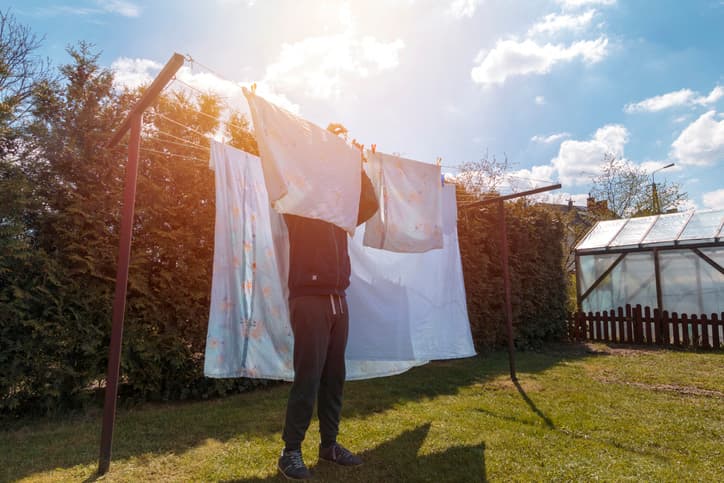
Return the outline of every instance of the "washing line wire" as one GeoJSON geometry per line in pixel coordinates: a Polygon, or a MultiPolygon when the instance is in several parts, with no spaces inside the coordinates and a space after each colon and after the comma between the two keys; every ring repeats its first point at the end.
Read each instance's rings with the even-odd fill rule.
{"type": "MultiPolygon", "coordinates": [[[[212,91],[206,92],[197,87],[194,86],[186,82],[175,76],[174,76],[172,80],[167,87],[171,85],[175,82],[182,84],[188,88],[193,90],[203,95],[212,95],[221,99],[229,100],[229,96],[222,96],[212,91]]],[[[227,109],[231,107],[227,105],[227,109]]]]}
{"type": "MultiPolygon", "coordinates": [[[[189,110],[201,115],[209,119],[241,130],[245,130],[249,129],[243,126],[233,123],[226,121],[221,120],[215,117],[197,109],[190,107],[184,107],[185,110],[189,110]]],[[[234,111],[231,107],[225,104],[225,108],[230,111],[234,111]]]]}
{"type": "Polygon", "coordinates": [[[170,137],[174,139],[180,140],[183,142],[177,142],[164,139],[164,140],[159,139],[159,141],[182,147],[188,147],[200,150],[205,152],[209,152],[209,148],[198,144],[187,141],[182,138],[179,138],[168,133],[161,131],[156,131],[156,133],[170,137]]]}
{"type": "Polygon", "coordinates": [[[186,61],[190,62],[195,65],[197,65],[205,69],[216,76],[223,80],[231,83],[237,85],[235,82],[231,81],[221,74],[215,70],[205,65],[193,58],[190,54],[186,54],[185,57],[186,61]]]}
{"type": "MultiPolygon", "coordinates": [[[[202,162],[206,162],[204,159],[193,156],[161,151],[142,146],[138,148],[140,151],[152,153],[172,157],[174,157],[202,162]]],[[[121,147],[129,148],[127,144],[119,144],[120,148],[121,147]]]]}
{"type": "Polygon", "coordinates": [[[183,128],[200,136],[205,138],[209,138],[208,135],[186,125],[160,113],[155,114],[161,118],[171,123],[183,128]]]}

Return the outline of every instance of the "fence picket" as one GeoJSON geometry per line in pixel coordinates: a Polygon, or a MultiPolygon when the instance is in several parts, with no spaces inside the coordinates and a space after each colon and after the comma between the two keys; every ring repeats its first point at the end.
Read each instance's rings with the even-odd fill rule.
{"type": "Polygon", "coordinates": [[[619,306],[617,311],[618,325],[618,342],[625,342],[624,333],[624,328],[625,320],[624,316],[623,307],[619,306]]]}
{"type": "Polygon", "coordinates": [[[634,309],[633,314],[634,312],[634,325],[635,341],[638,345],[643,343],[643,333],[642,308],[640,304],[637,304],[634,309]]]}
{"type": "Polygon", "coordinates": [[[632,313],[632,308],[630,304],[625,305],[626,317],[626,341],[630,343],[634,342],[633,322],[632,313]]]}
{"type": "Polygon", "coordinates": [[[673,312],[672,315],[673,342],[675,346],[681,346],[680,333],[680,320],[677,312],[673,312]]]}
{"type": "Polygon", "coordinates": [[[699,318],[696,314],[692,314],[690,318],[691,330],[691,343],[693,347],[697,347],[700,345],[699,326],[699,318]]]}
{"type": "Polygon", "coordinates": [[[662,319],[660,311],[657,307],[653,311],[653,334],[655,340],[652,342],[657,345],[661,346],[663,342],[662,339],[662,319]]]}
{"type": "Polygon", "coordinates": [[[651,325],[652,323],[651,310],[649,306],[644,307],[644,315],[643,320],[644,326],[645,340],[644,344],[652,344],[652,330],[651,325]]]}

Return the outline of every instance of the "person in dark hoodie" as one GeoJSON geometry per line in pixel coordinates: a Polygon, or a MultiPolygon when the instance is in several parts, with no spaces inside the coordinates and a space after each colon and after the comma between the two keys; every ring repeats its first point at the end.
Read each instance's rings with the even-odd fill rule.
{"type": "MultiPolygon", "coordinates": [[[[301,446],[312,417],[314,404],[317,399],[320,434],[319,459],[345,466],[356,466],[362,464],[362,459],[342,446],[337,441],[345,376],[345,354],[348,332],[348,313],[345,292],[350,283],[350,264],[347,233],[338,226],[319,220],[284,214],[289,236],[289,294],[290,316],[294,337],[294,380],[289,396],[282,438],[285,445],[278,462],[278,468],[284,476],[290,479],[309,479],[312,475],[302,459],[301,446]]],[[[362,224],[375,214],[379,207],[372,183],[362,170],[361,191],[357,225],[362,224]]]]}

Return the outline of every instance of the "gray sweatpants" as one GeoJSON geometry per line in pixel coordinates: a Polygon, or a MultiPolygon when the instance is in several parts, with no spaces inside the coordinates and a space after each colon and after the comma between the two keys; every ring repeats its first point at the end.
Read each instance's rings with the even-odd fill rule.
{"type": "Polygon", "coordinates": [[[321,440],[323,447],[336,442],[342,405],[343,388],[345,377],[345,352],[348,334],[348,325],[349,321],[346,298],[335,295],[296,297],[290,300],[290,315],[294,338],[294,364],[295,376],[288,400],[283,437],[286,449],[299,449],[312,418],[315,399],[317,398],[321,440]]]}

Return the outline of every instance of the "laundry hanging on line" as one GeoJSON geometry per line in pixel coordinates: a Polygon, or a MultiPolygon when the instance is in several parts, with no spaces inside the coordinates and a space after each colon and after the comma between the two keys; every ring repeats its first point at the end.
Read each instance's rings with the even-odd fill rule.
{"type": "MultiPolygon", "coordinates": [[[[253,155],[213,142],[211,165],[215,170],[217,206],[213,280],[204,373],[209,377],[242,377],[293,380],[293,340],[287,303],[288,241],[283,218],[270,207],[260,160],[253,155]]],[[[446,188],[445,248],[421,254],[396,254],[362,246],[363,229],[350,242],[351,284],[347,292],[350,315],[350,333],[347,351],[347,379],[360,379],[397,374],[430,360],[471,356],[475,354],[468,321],[456,229],[454,187],[446,188]]]]}
{"type": "Polygon", "coordinates": [[[420,162],[378,152],[367,151],[365,169],[376,190],[380,206],[379,210],[365,225],[364,246],[405,253],[414,252],[422,252],[443,247],[442,222],[442,198],[441,169],[437,165],[420,162]]]}
{"type": "Polygon", "coordinates": [[[322,220],[336,225],[353,235],[356,226],[359,202],[362,164],[360,152],[332,133],[277,106],[245,88],[244,92],[249,104],[255,135],[259,148],[267,191],[273,206],[278,213],[297,215],[322,220]]]}

